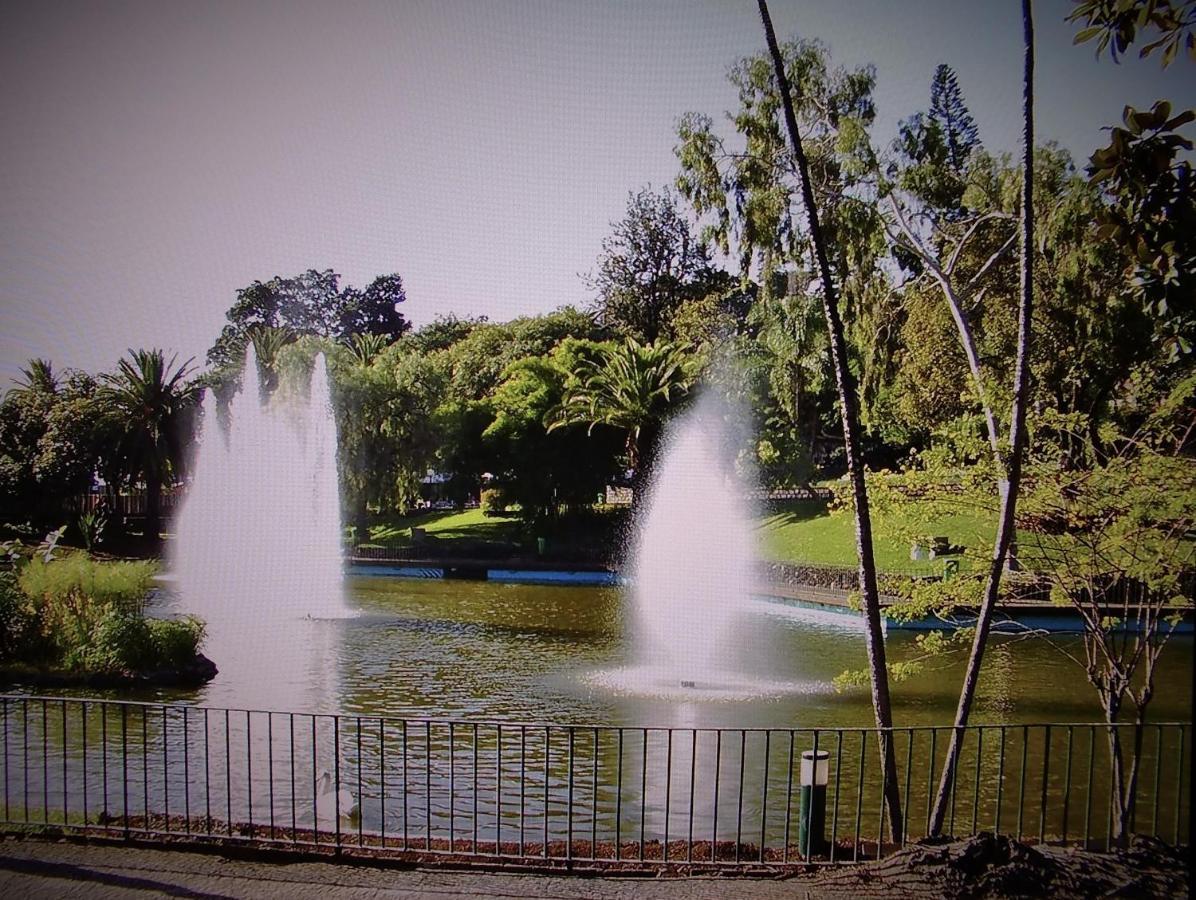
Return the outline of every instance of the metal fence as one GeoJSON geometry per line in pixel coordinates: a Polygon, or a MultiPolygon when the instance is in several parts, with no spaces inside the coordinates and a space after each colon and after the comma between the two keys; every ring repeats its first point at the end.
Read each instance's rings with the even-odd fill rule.
{"type": "MultiPolygon", "coordinates": [[[[431,856],[558,865],[682,866],[730,868],[843,863],[884,855],[925,834],[934,789],[950,735],[950,727],[894,729],[906,836],[898,842],[888,833],[875,729],[718,729],[524,724],[255,711],[72,698],[8,695],[0,697],[3,732],[3,820],[6,827],[51,826],[69,831],[154,839],[236,842],[359,855],[431,856]],[[825,793],[803,786],[802,753],[825,753],[825,793]]],[[[1096,724],[978,725],[967,729],[947,826],[952,835],[988,830],[1032,840],[1106,846],[1112,819],[1108,728],[1096,724]]],[[[1191,723],[1146,725],[1131,829],[1176,843],[1188,842],[1191,723]]]]}

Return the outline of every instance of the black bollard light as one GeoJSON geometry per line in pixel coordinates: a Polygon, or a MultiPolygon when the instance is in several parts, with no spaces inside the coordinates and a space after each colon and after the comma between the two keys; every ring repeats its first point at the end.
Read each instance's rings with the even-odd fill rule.
{"type": "Polygon", "coordinates": [[[799,851],[805,858],[826,853],[825,826],[826,796],[829,777],[829,752],[822,750],[802,751],[800,770],[800,793],[798,839],[799,851]]]}

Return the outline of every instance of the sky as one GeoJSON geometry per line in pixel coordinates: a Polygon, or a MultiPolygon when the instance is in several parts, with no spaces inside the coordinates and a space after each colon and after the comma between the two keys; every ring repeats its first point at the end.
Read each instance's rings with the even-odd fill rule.
{"type": "MultiPolygon", "coordinates": [[[[755,3],[750,0],[478,0],[310,3],[300,0],[106,3],[5,0],[0,21],[0,388],[32,357],[48,357],[57,368],[110,369],[128,347],[161,347],[201,364],[240,288],[258,279],[329,267],[362,288],[377,274],[399,272],[406,286],[405,315],[419,325],[447,312],[501,320],[592,300],[584,280],[633,189],[671,184],[677,175],[675,125],[685,111],[706,112],[719,124],[736,99],[725,74],[736,59],[765,49],[755,3]]],[[[1020,132],[1021,21],[1017,0],[772,1],[770,8],[778,36],[818,37],[828,44],[836,65],[876,64],[877,140],[887,144],[900,119],[927,107],[930,77],[939,62],[951,64],[988,149],[1015,150],[1020,132]]],[[[1067,0],[1041,0],[1036,5],[1037,44],[1036,123],[1039,141],[1056,140],[1083,162],[1128,104],[1146,108],[1162,97],[1179,107],[1196,106],[1196,80],[1186,59],[1162,72],[1157,60],[1097,61],[1090,45],[1073,47],[1067,0]]]]}

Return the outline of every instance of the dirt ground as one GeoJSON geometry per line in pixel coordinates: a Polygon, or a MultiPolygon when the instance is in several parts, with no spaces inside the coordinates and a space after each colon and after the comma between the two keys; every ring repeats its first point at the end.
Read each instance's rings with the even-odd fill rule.
{"type": "Polygon", "coordinates": [[[982,833],[965,841],[934,846],[917,845],[878,862],[781,878],[716,876],[659,878],[621,875],[538,873],[430,866],[382,867],[261,855],[245,859],[214,852],[100,842],[83,842],[23,837],[0,840],[0,896],[30,898],[143,898],[157,896],[201,898],[331,898],[337,900],[431,897],[492,897],[543,900],[568,897],[589,900],[705,900],[709,898],[878,898],[1095,897],[1172,898],[1188,896],[1190,871],[1187,850],[1140,838],[1129,849],[1108,854],[1020,843],[982,833]]]}

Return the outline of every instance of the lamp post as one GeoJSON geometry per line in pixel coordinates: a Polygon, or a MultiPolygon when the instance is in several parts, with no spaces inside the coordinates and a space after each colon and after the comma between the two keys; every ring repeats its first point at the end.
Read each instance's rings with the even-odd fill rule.
{"type": "Polygon", "coordinates": [[[825,828],[826,795],[829,776],[829,752],[822,750],[802,751],[800,770],[800,789],[798,843],[800,853],[807,858],[825,853],[826,849],[825,828]]]}

